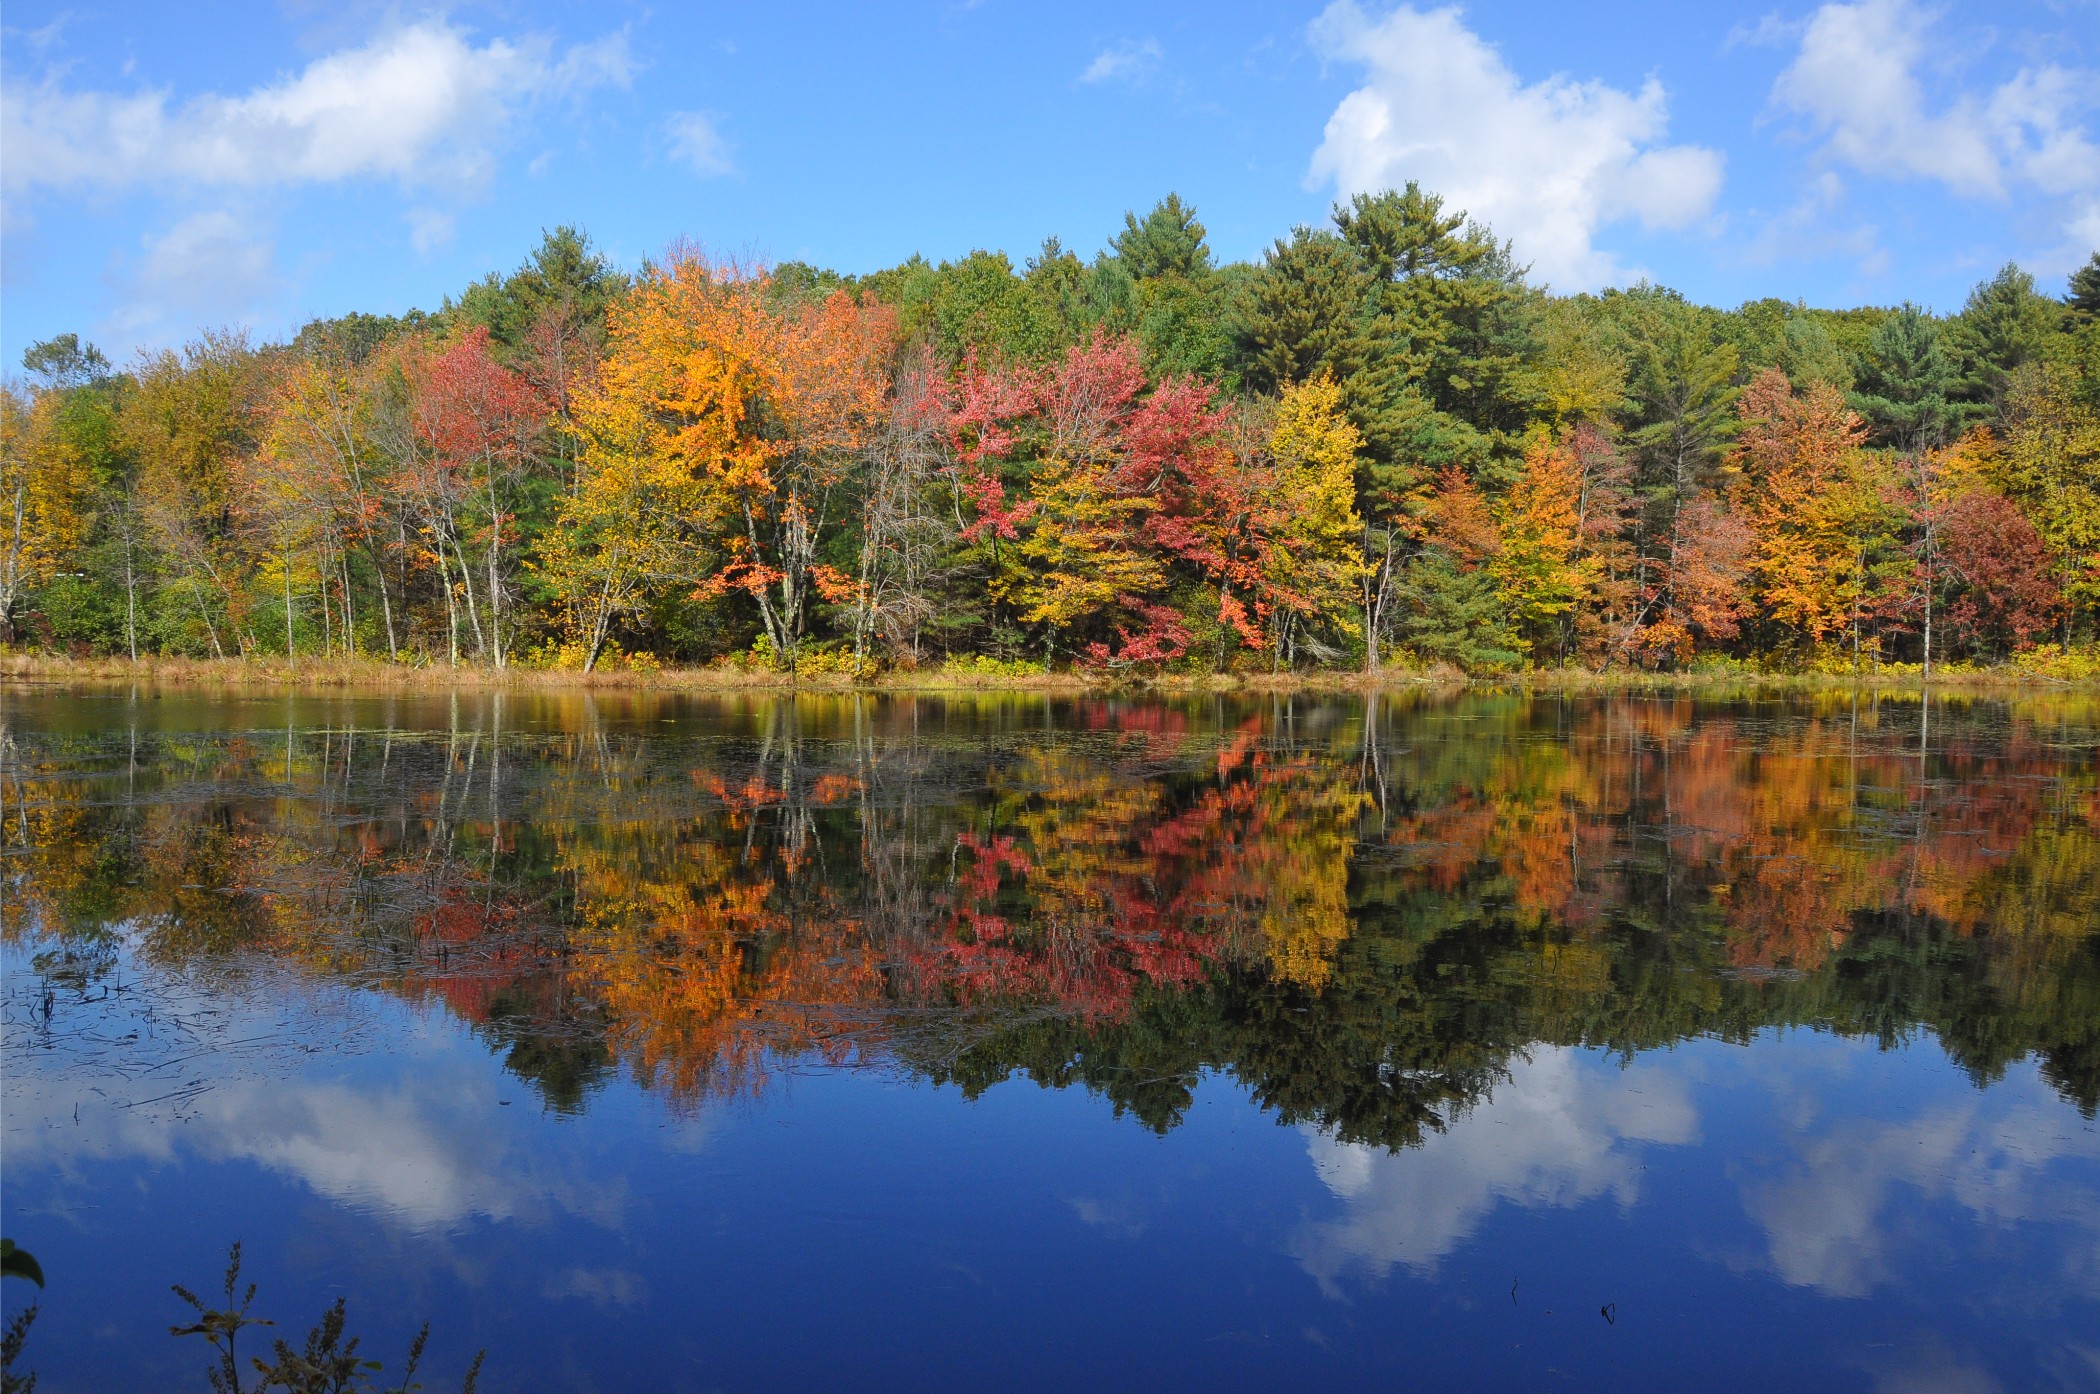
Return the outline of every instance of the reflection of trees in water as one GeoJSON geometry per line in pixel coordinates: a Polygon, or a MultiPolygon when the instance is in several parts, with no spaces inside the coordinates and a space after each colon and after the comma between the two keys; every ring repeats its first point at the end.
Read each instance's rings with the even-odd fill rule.
{"type": "Polygon", "coordinates": [[[800,699],[668,708],[684,727],[606,718],[587,699],[519,731],[500,700],[453,702],[440,729],[410,733],[325,729],[207,737],[149,730],[5,738],[0,924],[75,952],[124,933],[166,963],[236,962],[247,952],[440,1003],[481,1030],[556,1107],[574,1110],[616,1063],[685,1102],[756,1088],[783,1056],[892,1061],[976,1091],[1013,1073],[1092,1088],[1157,1129],[1174,1125],[1204,1069],[1230,1071],[1281,1116],[1354,1140],[1407,1146],[1493,1086],[1513,1054],[1539,1042],[1639,1051],[1704,1033],[1737,1040],[1766,1025],[1801,1022],[1894,1044],[1928,1028],[1980,1083],[2032,1052],[2053,1084],[2089,1114],[2100,1101],[2100,824],[2091,711],[2073,704],[1936,703],[1922,742],[1918,702],[1846,696],[1792,701],[1475,696],[1343,702],[1022,704],[800,699]]]}

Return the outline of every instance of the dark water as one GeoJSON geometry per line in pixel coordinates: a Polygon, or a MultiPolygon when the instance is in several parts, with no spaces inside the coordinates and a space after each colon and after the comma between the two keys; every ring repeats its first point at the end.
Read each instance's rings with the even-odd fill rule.
{"type": "Polygon", "coordinates": [[[37,1253],[50,1281],[26,1351],[45,1391],[203,1388],[206,1356],[168,1285],[213,1286],[236,1237],[274,1335],[300,1336],[334,1299],[390,1372],[417,1325],[433,1327],[421,1377],[446,1390],[486,1347],[485,1389],[1483,1389],[2004,1391],[2100,1388],[2100,701],[2072,694],[1997,701],[1900,698],[1392,696],[1380,701],[702,700],[577,695],[265,701],[0,690],[0,921],[5,924],[5,1232],[37,1253]]]}

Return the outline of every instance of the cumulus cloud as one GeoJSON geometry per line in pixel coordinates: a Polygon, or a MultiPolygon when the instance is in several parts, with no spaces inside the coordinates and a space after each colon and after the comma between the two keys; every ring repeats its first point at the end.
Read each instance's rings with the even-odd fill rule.
{"type": "Polygon", "coordinates": [[[628,80],[631,65],[624,33],[558,52],[545,38],[495,39],[477,47],[461,31],[437,19],[393,29],[364,45],[324,55],[296,74],[240,95],[204,94],[177,105],[165,91],[117,92],[69,90],[55,74],[35,83],[9,82],[0,97],[0,140],[7,152],[3,184],[9,193],[157,185],[264,187],[375,177],[454,188],[486,179],[496,144],[524,104],[628,80]]]}
{"type": "Polygon", "coordinates": [[[1156,40],[1148,38],[1140,42],[1126,42],[1109,47],[1098,54],[1080,76],[1079,81],[1088,84],[1133,80],[1144,76],[1157,66],[1163,56],[1163,50],[1156,40]]]}
{"type": "Polygon", "coordinates": [[[1338,104],[1312,161],[1310,183],[1332,183],[1343,196],[1417,181],[1510,239],[1538,276],[1563,290],[1594,288],[1627,275],[1612,255],[1593,245],[1599,230],[1630,218],[1651,229],[1694,226],[1709,214],[1722,184],[1723,157],[1705,146],[1663,144],[1668,118],[1665,91],[1654,78],[1633,93],[1560,75],[1525,85],[1493,48],[1467,28],[1456,8],[1424,12],[1405,6],[1374,19],[1350,0],[1337,0],[1312,24],[1312,41],[1325,58],[1366,68],[1366,83],[1338,104]]]}
{"type": "MultiPolygon", "coordinates": [[[[316,993],[294,998],[232,995],[215,997],[198,1055],[181,1057],[181,1073],[137,1055],[109,1058],[40,1051],[10,1072],[6,1140],[11,1180],[44,1185],[79,1176],[92,1161],[253,1163],[333,1204],[407,1231],[444,1230],[470,1219],[539,1221],[558,1213],[616,1226],[627,1202],[620,1178],[593,1174],[535,1144],[531,1112],[497,1102],[519,1086],[502,1076],[466,1028],[446,1026],[391,1039],[401,1067],[382,1076],[346,1067],[340,1051],[367,1030],[379,1005],[316,993]],[[308,1021],[331,1051],[308,1054],[284,1038],[286,1019],[308,1021]]],[[[205,989],[183,983],[168,991],[147,990],[135,1010],[203,1000],[205,989]]],[[[566,1291],[621,1301],[617,1279],[570,1273],[566,1291]]],[[[139,1051],[171,1050],[164,1038],[139,1051]]],[[[83,1031],[82,1044],[103,1037],[83,1031]]]]}
{"type": "Polygon", "coordinates": [[[1501,1203],[1533,1208],[1572,1206],[1609,1193],[1624,1205],[1637,1199],[1642,1144],[1683,1145],[1698,1138],[1698,1118],[1681,1079],[1643,1065],[1622,1073],[1566,1048],[1544,1047],[1516,1066],[1488,1100],[1418,1149],[1395,1153],[1306,1129],[1309,1158],[1325,1186],[1345,1207],[1340,1219],[1303,1226],[1292,1238],[1291,1251],[1330,1293],[1343,1273],[1359,1269],[1383,1277],[1396,1263],[1425,1274],[1465,1242],[1501,1203]]]}
{"type": "Polygon", "coordinates": [[[1820,138],[1823,157],[1872,176],[1936,181],[1961,197],[2000,199],[2025,189],[2059,202],[2058,223],[2073,244],[2100,245],[2100,147],[2083,121],[2100,81],[2095,74],[2050,64],[2023,68],[1994,89],[1956,92],[1934,102],[1920,73],[1930,70],[1936,58],[1931,17],[1907,0],[1862,0],[1821,6],[1801,30],[1799,50],[1772,89],[1775,106],[1803,118],[1820,138]]]}
{"type": "Polygon", "coordinates": [[[169,342],[204,325],[245,325],[286,287],[271,238],[259,224],[221,209],[190,214],[165,230],[142,238],[138,255],[113,278],[121,308],[97,329],[106,342],[145,344],[169,342]]]}
{"type": "Polygon", "coordinates": [[[2100,1294],[2100,1256],[2091,1239],[2100,1233],[2100,1192],[2076,1179],[2100,1154],[2100,1138],[2061,1126],[2059,1100],[1994,1109],[1998,1099],[1982,1093],[1960,1097],[1956,1103],[1897,1122],[1841,1118],[1819,1134],[1805,1131],[1791,1139],[1796,1155],[1768,1169],[1756,1166],[1743,1179],[1744,1208],[1766,1233],[1768,1267],[1781,1281],[1843,1297],[1860,1297],[1897,1278],[1913,1260],[1914,1235],[1887,1216],[1904,1194],[1949,1200],[1992,1229],[2030,1222],[2077,1239],[2066,1247],[2063,1268],[2048,1279],[2061,1292],[2100,1294]]]}
{"type": "Polygon", "coordinates": [[[664,125],[671,156],[704,178],[732,173],[734,166],[728,145],[711,120],[701,112],[673,113],[664,125]]]}

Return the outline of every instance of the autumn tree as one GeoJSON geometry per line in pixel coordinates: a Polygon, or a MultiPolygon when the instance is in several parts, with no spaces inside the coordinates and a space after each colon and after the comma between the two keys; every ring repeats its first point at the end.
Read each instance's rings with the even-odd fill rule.
{"type": "Polygon", "coordinates": [[[140,511],[145,528],[170,571],[171,586],[191,603],[191,614],[215,656],[256,648],[248,583],[252,559],[243,547],[237,524],[237,486],[242,464],[255,448],[265,384],[258,358],[242,334],[209,334],[182,348],[142,356],[131,373],[135,386],[125,399],[120,428],[127,447],[138,461],[140,511]]]}
{"type": "Polygon", "coordinates": [[[2007,393],[2004,442],[1998,478],[2004,491],[2021,505],[2053,557],[2052,568],[2070,604],[2064,619],[2100,612],[2100,394],[2093,391],[2096,378],[2067,365],[2031,364],[2015,375],[2007,393]]]}
{"type": "Polygon", "coordinates": [[[1820,387],[1798,394],[1778,369],[1767,369],[1744,393],[1739,406],[1743,423],[1734,458],[1739,475],[1731,501],[1750,526],[1753,537],[1750,571],[1763,615],[1794,642],[1813,646],[1835,636],[1855,621],[1864,583],[1859,553],[1869,483],[1861,476],[1859,454],[1865,429],[1834,388],[1820,387]]]}
{"type": "Polygon", "coordinates": [[[774,311],[767,304],[764,272],[711,261],[683,247],[649,270],[610,319],[611,351],[598,384],[582,400],[578,416],[601,454],[613,448],[632,454],[661,497],[690,500],[694,522],[715,528],[724,563],[704,584],[709,594],[745,594],[755,603],[773,651],[791,668],[806,634],[813,596],[841,603],[853,594],[850,578],[820,558],[846,498],[850,475],[885,406],[895,316],[838,291],[818,302],[774,311]]]}
{"type": "Polygon", "coordinates": [[[1559,618],[1587,601],[1602,571],[1598,559],[1584,553],[1581,517],[1584,484],[1582,462],[1574,448],[1541,438],[1526,453],[1521,474],[1496,511],[1497,544],[1487,566],[1500,591],[1507,616],[1525,652],[1535,653],[1558,628],[1559,618]]]}

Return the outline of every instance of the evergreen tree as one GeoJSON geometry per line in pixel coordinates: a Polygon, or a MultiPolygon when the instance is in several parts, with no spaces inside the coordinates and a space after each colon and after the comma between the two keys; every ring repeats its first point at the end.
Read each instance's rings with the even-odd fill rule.
{"type": "Polygon", "coordinates": [[[456,305],[448,304],[446,310],[467,325],[487,328],[492,342],[508,357],[527,351],[535,327],[557,316],[579,331],[602,325],[607,306],[625,291],[628,279],[593,247],[587,233],[565,224],[543,234],[540,246],[513,273],[499,278],[494,272],[465,290],[456,305]]]}
{"type": "Polygon", "coordinates": [[[1110,241],[1113,253],[1133,280],[1140,281],[1167,276],[1196,279],[1213,269],[1213,260],[1206,242],[1206,230],[1196,216],[1196,210],[1171,191],[1140,221],[1134,213],[1126,210],[1124,230],[1110,241]]]}
{"type": "Polygon", "coordinates": [[[22,365],[46,390],[75,388],[100,380],[108,375],[111,366],[105,355],[92,343],[83,344],[77,333],[67,332],[34,344],[24,351],[22,365]]]}
{"type": "Polygon", "coordinates": [[[2006,265],[1997,275],[1975,287],[1951,328],[1952,347],[1959,358],[1960,396],[1968,402],[1993,407],[2001,400],[2012,372],[2038,357],[2061,319],[2061,307],[2037,291],[2033,277],[2013,263],[2006,265]]]}
{"type": "Polygon", "coordinates": [[[1805,390],[1822,384],[1846,391],[1854,387],[1854,374],[1836,337],[1821,317],[1805,312],[1789,315],[1783,329],[1777,362],[1797,388],[1805,390]]]}
{"type": "Polygon", "coordinates": [[[1249,385],[1272,392],[1289,383],[1310,381],[1324,373],[1346,383],[1362,369],[1365,350],[1362,320],[1370,282],[1356,249],[1333,233],[1299,226],[1287,241],[1278,239],[1248,281],[1239,304],[1239,361],[1249,385]]]}
{"type": "Polygon", "coordinates": [[[1515,667],[1523,662],[1522,643],[1511,624],[1502,591],[1494,576],[1483,568],[1467,569],[1441,549],[1432,548],[1415,559],[1394,587],[1400,614],[1398,628],[1401,641],[1421,658],[1450,663],[1473,673],[1515,667]]]}
{"type": "Polygon", "coordinates": [[[2072,327],[2100,321],[2100,252],[2094,252],[2084,267],[2071,274],[2066,302],[2068,318],[2072,327]]]}
{"type": "Polygon", "coordinates": [[[1739,423],[1735,408],[1740,360],[1736,345],[1720,338],[1718,316],[1666,291],[1643,286],[1617,300],[1631,365],[1628,388],[1634,409],[1628,434],[1636,468],[1635,486],[1644,501],[1648,551],[1663,572],[1674,571],[1685,538],[1679,523],[1687,507],[1713,487],[1715,473],[1739,423]]]}
{"type": "Polygon", "coordinates": [[[1411,183],[1403,190],[1357,196],[1334,214],[1339,233],[1357,252],[1370,280],[1365,373],[1352,398],[1375,470],[1385,476],[1388,492],[1399,479],[1456,466],[1478,473],[1498,451],[1507,456],[1529,421],[1539,393],[1531,372],[1534,308],[1521,269],[1487,230],[1444,208],[1441,199],[1411,183]]]}
{"type": "Polygon", "coordinates": [[[1849,403],[1870,424],[1878,441],[1912,452],[1944,445],[1958,433],[1965,413],[1955,398],[1957,375],[1944,346],[1941,330],[1932,317],[1916,305],[1905,302],[1875,330],[1849,403]]]}
{"type": "Polygon", "coordinates": [[[1094,265],[1093,299],[1100,322],[1111,330],[1133,333],[1142,345],[1147,370],[1155,377],[1192,374],[1226,378],[1232,346],[1225,318],[1230,288],[1218,274],[1195,209],[1171,192],[1142,219],[1126,211],[1124,228],[1094,265]]]}
{"type": "Polygon", "coordinates": [[[1036,255],[1027,261],[1023,277],[1049,323],[1053,325],[1059,351],[1081,340],[1096,319],[1091,303],[1089,273],[1084,263],[1054,236],[1046,237],[1036,255]]]}

